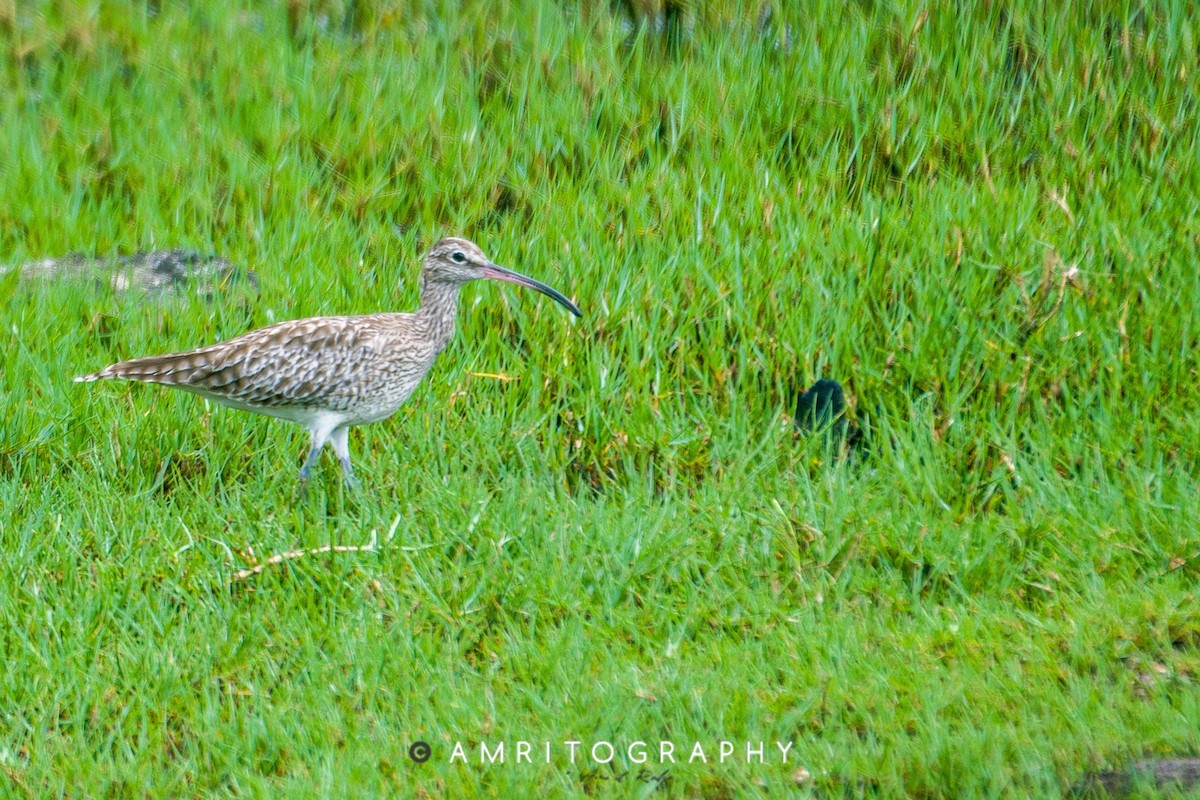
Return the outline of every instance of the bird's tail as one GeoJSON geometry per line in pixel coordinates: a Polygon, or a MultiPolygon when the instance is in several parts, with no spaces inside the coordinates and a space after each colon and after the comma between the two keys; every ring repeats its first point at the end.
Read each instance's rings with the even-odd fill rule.
{"type": "Polygon", "coordinates": [[[188,385],[212,371],[210,362],[202,354],[192,351],[125,360],[111,365],[97,372],[76,377],[73,382],[91,382],[99,380],[116,378],[137,381],[182,385],[188,385]]]}

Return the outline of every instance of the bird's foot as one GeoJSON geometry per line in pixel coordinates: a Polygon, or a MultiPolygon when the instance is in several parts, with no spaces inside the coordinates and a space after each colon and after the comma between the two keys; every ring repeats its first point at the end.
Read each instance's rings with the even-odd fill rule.
{"type": "Polygon", "coordinates": [[[321,446],[312,446],[299,472],[299,493],[301,501],[307,497],[307,486],[311,470],[318,460],[321,449],[321,446]]]}
{"type": "Polygon", "coordinates": [[[307,460],[299,472],[298,485],[298,498],[301,502],[307,498],[310,470],[311,464],[307,460]]]}
{"type": "Polygon", "coordinates": [[[355,475],[349,459],[342,459],[341,462],[344,483],[348,489],[356,492],[361,489],[361,483],[355,475]]]}

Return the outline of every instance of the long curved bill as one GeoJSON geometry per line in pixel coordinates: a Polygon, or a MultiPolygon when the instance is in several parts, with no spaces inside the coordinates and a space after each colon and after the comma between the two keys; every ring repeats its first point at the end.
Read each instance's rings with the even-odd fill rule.
{"type": "Polygon", "coordinates": [[[515,284],[533,289],[553,299],[565,307],[577,317],[581,317],[582,313],[578,307],[562,294],[545,284],[526,276],[490,262],[486,267],[480,270],[485,277],[515,284]]]}

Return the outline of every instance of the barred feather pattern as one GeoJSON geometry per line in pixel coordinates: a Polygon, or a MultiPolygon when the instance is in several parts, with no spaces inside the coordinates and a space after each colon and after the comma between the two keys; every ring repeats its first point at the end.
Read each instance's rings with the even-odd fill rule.
{"type": "Polygon", "coordinates": [[[320,317],[285,322],[253,331],[228,341],[190,351],[126,360],[76,380],[85,381],[116,378],[161,384],[190,391],[229,405],[274,416],[292,416],[271,412],[313,408],[343,414],[347,425],[363,424],[390,416],[407,400],[450,337],[433,335],[430,324],[417,314],[375,314],[358,316],[320,317]]]}

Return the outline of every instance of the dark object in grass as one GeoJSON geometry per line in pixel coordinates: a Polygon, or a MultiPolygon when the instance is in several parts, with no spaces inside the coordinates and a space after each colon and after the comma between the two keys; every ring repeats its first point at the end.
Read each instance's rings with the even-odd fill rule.
{"type": "Polygon", "coordinates": [[[846,415],[846,403],[843,389],[836,380],[821,378],[799,397],[794,418],[796,425],[805,433],[825,433],[835,447],[849,440],[849,425],[846,415]]]}
{"type": "Polygon", "coordinates": [[[1108,771],[1088,774],[1070,793],[1078,797],[1104,797],[1121,798],[1134,796],[1141,789],[1147,789],[1189,791],[1200,787],[1200,757],[1140,761],[1125,770],[1108,771]]]}
{"type": "Polygon", "coordinates": [[[208,299],[234,286],[244,286],[256,291],[258,283],[256,274],[216,255],[206,255],[190,250],[174,249],[139,253],[117,257],[95,257],[76,254],[24,263],[17,267],[23,280],[84,279],[97,286],[110,286],[116,294],[138,289],[152,296],[161,296],[173,290],[192,290],[208,299]]]}

